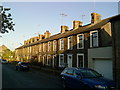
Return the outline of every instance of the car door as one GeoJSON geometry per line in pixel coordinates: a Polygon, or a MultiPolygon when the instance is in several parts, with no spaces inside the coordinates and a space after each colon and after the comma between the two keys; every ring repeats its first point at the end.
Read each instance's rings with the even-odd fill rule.
{"type": "Polygon", "coordinates": [[[65,81],[68,87],[72,87],[73,82],[74,84],[73,79],[73,69],[71,68],[70,67],[66,73],[65,77],[65,81]]]}
{"type": "Polygon", "coordinates": [[[80,74],[80,72],[78,75],[77,70],[74,70],[73,73],[73,77],[74,75],[73,79],[74,85],[73,83],[74,87],[72,88],[83,88],[84,84],[82,80],[82,78],[80,74]]]}

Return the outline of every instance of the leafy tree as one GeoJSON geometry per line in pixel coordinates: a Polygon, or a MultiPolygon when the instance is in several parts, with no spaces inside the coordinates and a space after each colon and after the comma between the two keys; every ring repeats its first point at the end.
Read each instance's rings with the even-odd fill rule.
{"type": "Polygon", "coordinates": [[[11,49],[7,49],[3,51],[5,52],[2,53],[2,57],[3,59],[12,60],[14,57],[14,52],[12,51],[9,50],[11,49]]]}
{"type": "Polygon", "coordinates": [[[8,33],[10,29],[11,30],[14,31],[14,25],[15,25],[12,20],[11,16],[12,16],[8,11],[11,9],[9,8],[3,8],[3,6],[0,6],[0,22],[1,20],[0,27],[0,33],[8,33]]]}

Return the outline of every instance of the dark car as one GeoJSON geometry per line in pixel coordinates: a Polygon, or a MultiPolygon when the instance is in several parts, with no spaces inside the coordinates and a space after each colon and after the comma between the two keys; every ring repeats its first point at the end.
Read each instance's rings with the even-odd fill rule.
{"type": "Polygon", "coordinates": [[[9,62],[7,60],[3,59],[1,59],[1,63],[3,64],[7,64],[9,62]]]}
{"type": "Polygon", "coordinates": [[[29,63],[25,62],[18,62],[16,65],[16,70],[20,71],[25,70],[29,71],[29,63]]]}
{"type": "Polygon", "coordinates": [[[65,68],[60,75],[61,75],[61,77],[62,83],[64,88],[69,88],[67,87],[72,88],[76,88],[76,89],[78,88],[84,90],[116,90],[116,83],[112,80],[107,79],[102,76],[102,75],[95,71],[89,68],[65,68]]]}

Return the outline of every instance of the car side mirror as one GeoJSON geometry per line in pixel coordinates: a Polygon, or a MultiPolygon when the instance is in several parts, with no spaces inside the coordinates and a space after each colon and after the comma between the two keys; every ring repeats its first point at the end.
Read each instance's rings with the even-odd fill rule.
{"type": "Polygon", "coordinates": [[[79,79],[81,79],[83,78],[79,75],[75,76],[79,79]]]}
{"type": "Polygon", "coordinates": [[[82,78],[80,74],[81,73],[76,73],[77,76],[76,77],[80,79],[82,78]]]}

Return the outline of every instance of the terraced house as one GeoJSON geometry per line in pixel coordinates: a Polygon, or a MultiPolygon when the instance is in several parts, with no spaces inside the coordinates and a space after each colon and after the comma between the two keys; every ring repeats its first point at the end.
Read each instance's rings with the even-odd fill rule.
{"type": "Polygon", "coordinates": [[[41,33],[38,37],[34,37],[26,41],[24,41],[24,45],[18,48],[17,47],[15,51],[16,53],[16,60],[25,60],[29,61],[32,59],[33,59],[38,62],[40,62],[45,66],[54,67],[52,68],[75,67],[89,67],[94,69],[101,73],[106,77],[112,79],[113,79],[113,60],[112,56],[113,44],[113,40],[111,24],[111,19],[113,19],[117,17],[120,17],[120,15],[118,15],[108,18],[101,20],[101,15],[96,13],[91,13],[91,23],[83,26],[81,21],[73,21],[73,29],[69,30],[69,27],[67,26],[61,26],[61,30],[60,33],[51,36],[51,33],[48,31],[45,32],[43,36],[41,33]]]}

